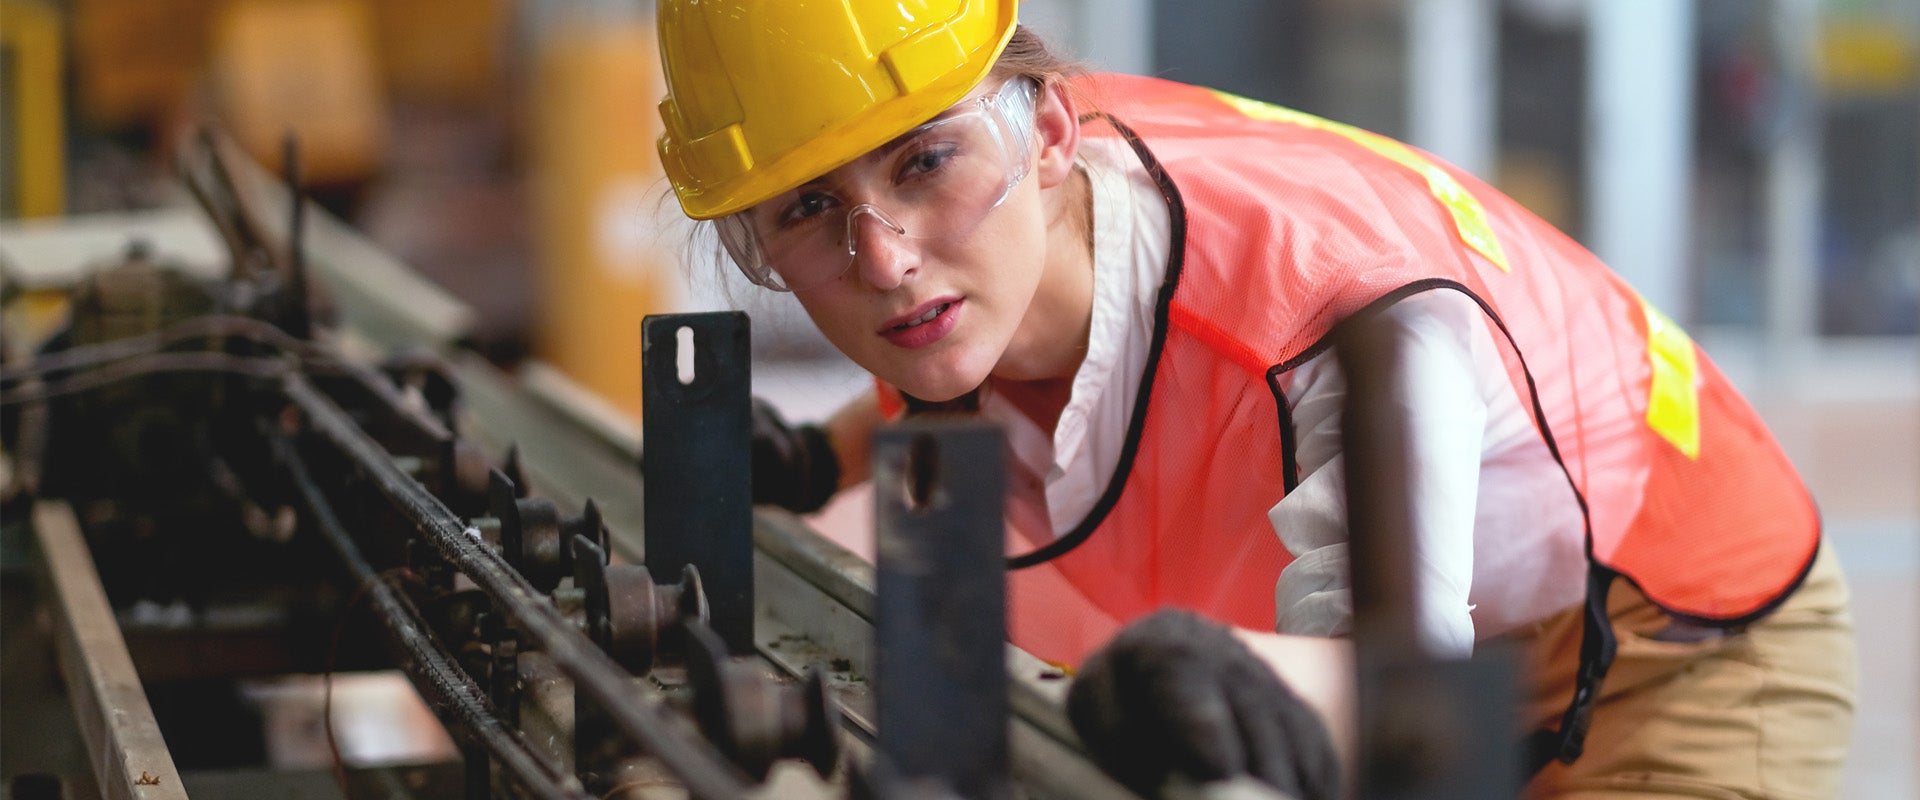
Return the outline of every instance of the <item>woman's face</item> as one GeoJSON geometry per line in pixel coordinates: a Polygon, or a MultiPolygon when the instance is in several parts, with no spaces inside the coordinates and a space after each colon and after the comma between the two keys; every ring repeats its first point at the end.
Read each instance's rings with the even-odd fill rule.
{"type": "MultiPolygon", "coordinates": [[[[838,276],[810,286],[796,283],[794,294],[823,334],[857,364],[910,395],[929,401],[945,401],[975,388],[1004,367],[1033,358],[1028,351],[1055,340],[1068,323],[1030,312],[1048,270],[1051,189],[1067,179],[1077,141],[1077,123],[1063,89],[1045,86],[1038,94],[1032,145],[1023,148],[1027,174],[969,229],[965,202],[928,205],[912,183],[926,172],[966,163],[952,136],[933,125],[914,131],[837,170],[749,211],[760,226],[830,207],[842,208],[836,240],[852,244],[851,262],[838,276]],[[941,236],[920,236],[915,229],[941,231],[941,236]]],[[[998,90],[1001,82],[989,79],[975,95],[998,90]]]]}

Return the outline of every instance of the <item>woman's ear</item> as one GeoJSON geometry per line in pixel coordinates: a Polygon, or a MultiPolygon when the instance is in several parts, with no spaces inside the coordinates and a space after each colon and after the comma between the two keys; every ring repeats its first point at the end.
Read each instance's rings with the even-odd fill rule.
{"type": "Polygon", "coordinates": [[[1080,124],[1073,94],[1063,82],[1047,81],[1043,86],[1037,99],[1035,129],[1039,145],[1038,159],[1034,172],[1042,189],[1049,189],[1061,184],[1071,175],[1079,142],[1080,124]]]}

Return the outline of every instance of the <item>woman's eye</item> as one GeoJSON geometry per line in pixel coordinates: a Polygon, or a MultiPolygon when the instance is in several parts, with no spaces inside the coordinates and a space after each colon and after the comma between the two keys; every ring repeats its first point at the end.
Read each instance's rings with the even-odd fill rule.
{"type": "Polygon", "coordinates": [[[798,224],[823,214],[833,207],[835,200],[830,194],[811,192],[800,195],[781,215],[780,220],[783,225],[798,224]]]}
{"type": "Polygon", "coordinates": [[[928,148],[915,152],[903,162],[899,171],[901,180],[927,175],[938,171],[957,154],[957,146],[948,144],[928,148]]]}

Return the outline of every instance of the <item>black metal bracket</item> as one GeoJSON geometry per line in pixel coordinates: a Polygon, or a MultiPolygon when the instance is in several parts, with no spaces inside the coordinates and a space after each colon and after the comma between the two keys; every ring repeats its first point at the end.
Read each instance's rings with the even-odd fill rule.
{"type": "Polygon", "coordinates": [[[878,563],[876,629],[877,748],[883,771],[910,783],[928,780],[944,783],[959,797],[975,799],[1010,797],[1004,552],[1005,446],[1002,431],[988,423],[966,418],[923,418],[877,432],[873,449],[878,563]]]}
{"type": "Polygon", "coordinates": [[[753,564],[752,557],[750,332],[747,315],[739,311],[647,316],[642,322],[644,531],[645,561],[657,584],[678,581],[685,565],[697,566],[710,604],[711,625],[735,654],[753,653],[753,564]]]}

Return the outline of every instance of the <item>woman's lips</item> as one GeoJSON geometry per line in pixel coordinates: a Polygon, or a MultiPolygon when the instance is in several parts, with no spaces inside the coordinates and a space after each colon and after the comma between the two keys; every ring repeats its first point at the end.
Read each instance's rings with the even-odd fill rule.
{"type": "Polygon", "coordinates": [[[909,349],[924,347],[940,340],[954,329],[963,300],[956,297],[947,297],[928,302],[917,307],[912,311],[894,318],[885,323],[877,333],[894,345],[909,349]]]}

